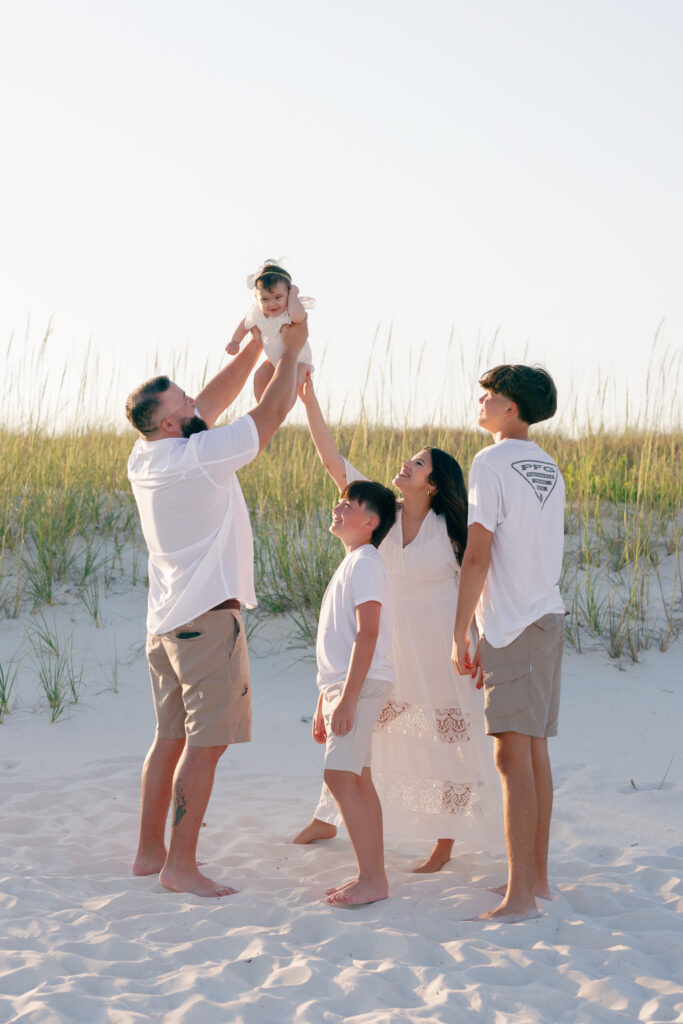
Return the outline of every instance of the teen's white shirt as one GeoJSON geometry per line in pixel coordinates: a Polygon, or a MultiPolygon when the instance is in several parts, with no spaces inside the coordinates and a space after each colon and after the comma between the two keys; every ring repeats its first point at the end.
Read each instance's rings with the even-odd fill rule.
{"type": "Polygon", "coordinates": [[[194,434],[188,439],[172,438],[150,441],[139,439],[135,444],[128,462],[128,474],[139,511],[143,534],[149,550],[149,583],[147,629],[154,634],[164,633],[186,623],[228,598],[236,598],[249,607],[256,606],[253,576],[253,541],[248,512],[235,472],[256,457],[259,447],[258,431],[252,417],[245,415],[228,425],[194,434]]]}
{"type": "Polygon", "coordinates": [[[531,623],[548,613],[564,614],[565,609],[559,589],[563,553],[565,488],[559,469],[553,459],[534,442],[505,439],[477,453],[469,471],[468,524],[479,523],[492,533],[491,562],[476,613],[478,629],[493,647],[506,647],[531,623]]]}
{"type": "Polygon", "coordinates": [[[393,611],[390,576],[382,558],[372,545],[366,544],[357,548],[346,556],[335,572],[324,594],[319,619],[316,649],[319,688],[324,689],[332,684],[345,681],[357,630],[355,610],[357,606],[369,601],[376,601],[382,605],[378,635],[373,658],[366,678],[384,680],[394,683],[394,672],[391,657],[393,618],[393,611]]]}

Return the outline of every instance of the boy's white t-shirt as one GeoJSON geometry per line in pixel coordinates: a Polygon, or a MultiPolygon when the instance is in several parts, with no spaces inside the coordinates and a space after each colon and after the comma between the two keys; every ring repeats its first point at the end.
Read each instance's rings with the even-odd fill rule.
{"type": "Polygon", "coordinates": [[[534,442],[507,438],[481,451],[474,458],[469,472],[468,525],[479,523],[492,533],[491,562],[476,613],[477,626],[490,644],[498,648],[506,646],[518,637],[526,627],[548,613],[564,614],[565,610],[559,587],[563,555],[565,487],[559,468],[552,458],[534,442]]]}
{"type": "Polygon", "coordinates": [[[319,688],[324,689],[332,684],[345,681],[357,630],[355,610],[357,606],[369,601],[376,601],[382,605],[378,635],[374,655],[366,678],[384,680],[393,683],[394,673],[391,657],[393,618],[393,609],[390,576],[382,558],[372,545],[366,543],[349,553],[336,570],[324,594],[319,619],[316,648],[319,688]]]}

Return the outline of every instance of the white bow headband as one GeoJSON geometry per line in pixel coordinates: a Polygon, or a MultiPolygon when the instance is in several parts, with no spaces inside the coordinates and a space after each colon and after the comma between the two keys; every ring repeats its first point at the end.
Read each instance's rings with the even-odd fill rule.
{"type": "MultiPolygon", "coordinates": [[[[247,276],[247,287],[251,290],[255,289],[256,282],[263,274],[268,272],[270,268],[277,268],[276,273],[286,278],[291,286],[292,280],[291,275],[281,267],[279,261],[270,260],[266,260],[256,272],[247,276]]],[[[299,300],[306,310],[315,309],[315,299],[310,297],[299,296],[299,300]]]]}
{"type": "Polygon", "coordinates": [[[269,268],[274,267],[278,268],[277,273],[287,278],[291,284],[292,280],[291,276],[281,268],[279,261],[270,260],[266,260],[259,268],[256,272],[247,276],[247,287],[251,290],[253,290],[259,277],[268,271],[269,268]]]}

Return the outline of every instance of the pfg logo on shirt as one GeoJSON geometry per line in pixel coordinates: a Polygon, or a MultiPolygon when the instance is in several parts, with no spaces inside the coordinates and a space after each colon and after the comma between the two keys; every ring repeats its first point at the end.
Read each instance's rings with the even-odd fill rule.
{"type": "Polygon", "coordinates": [[[525,460],[512,463],[512,467],[532,488],[542,508],[556,485],[559,474],[558,467],[553,463],[525,460]]]}

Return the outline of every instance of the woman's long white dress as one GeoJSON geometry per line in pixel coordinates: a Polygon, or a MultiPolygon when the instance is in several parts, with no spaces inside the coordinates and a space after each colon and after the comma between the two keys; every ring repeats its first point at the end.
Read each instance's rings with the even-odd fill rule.
{"type": "MultiPolygon", "coordinates": [[[[385,831],[410,838],[429,839],[448,838],[466,840],[481,847],[499,847],[501,840],[500,788],[492,757],[492,738],[485,736],[482,692],[475,689],[474,680],[457,675],[450,659],[460,571],[443,517],[429,510],[415,539],[404,548],[400,509],[395,524],[378,549],[391,573],[394,601],[393,656],[396,684],[373,732],[372,775],[383,807],[385,831]]],[[[336,805],[325,785],[315,816],[321,820],[338,821],[336,805]]],[[[363,479],[347,462],[347,480],[363,479]]]]}

